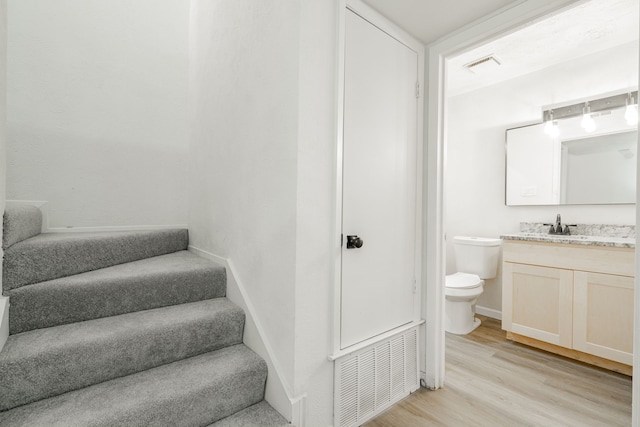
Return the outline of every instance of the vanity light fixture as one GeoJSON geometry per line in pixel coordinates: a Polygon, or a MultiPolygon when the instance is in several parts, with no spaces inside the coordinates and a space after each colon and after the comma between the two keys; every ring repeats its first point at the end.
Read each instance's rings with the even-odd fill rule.
{"type": "Polygon", "coordinates": [[[575,117],[582,117],[581,126],[588,132],[593,132],[596,128],[596,124],[593,117],[604,114],[609,111],[626,107],[624,117],[628,126],[634,127],[638,125],[638,90],[619,93],[618,94],[576,103],[570,105],[556,106],[552,109],[543,110],[542,115],[542,120],[545,124],[544,128],[544,132],[554,139],[556,131],[552,129],[555,126],[559,135],[560,131],[559,120],[575,117]]]}
{"type": "Polygon", "coordinates": [[[631,93],[629,93],[627,99],[626,104],[626,108],[624,116],[626,121],[629,126],[636,126],[638,123],[638,107],[631,93]]]}
{"type": "Polygon", "coordinates": [[[591,115],[591,111],[589,102],[586,102],[584,107],[583,108],[583,115],[581,123],[582,128],[587,132],[591,132],[595,131],[596,127],[595,121],[591,115]]]}
{"type": "Polygon", "coordinates": [[[559,127],[557,122],[553,118],[553,110],[549,110],[548,115],[545,126],[544,131],[546,134],[553,138],[557,138],[559,135],[559,127]]]}

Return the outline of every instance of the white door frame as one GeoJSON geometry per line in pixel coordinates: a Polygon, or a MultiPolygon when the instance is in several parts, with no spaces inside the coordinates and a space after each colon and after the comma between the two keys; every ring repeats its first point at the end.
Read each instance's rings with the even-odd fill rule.
{"type": "MultiPolygon", "coordinates": [[[[446,136],[444,132],[445,92],[445,58],[499,37],[545,15],[565,9],[586,0],[521,0],[453,33],[449,36],[428,46],[425,65],[428,96],[425,100],[425,120],[428,128],[425,134],[425,182],[426,196],[424,210],[425,214],[424,253],[423,269],[425,280],[423,316],[426,320],[425,335],[426,346],[425,361],[426,371],[425,379],[427,387],[434,389],[442,387],[444,383],[445,353],[444,312],[445,246],[444,207],[444,185],[446,136]]],[[[633,381],[633,426],[640,426],[640,381],[633,381]]],[[[636,251],[636,269],[635,307],[640,307],[640,251],[636,251]]],[[[640,373],[640,339],[634,339],[634,371],[640,373]]],[[[635,309],[635,324],[635,337],[640,331],[640,310],[635,309]]],[[[638,174],[637,194],[640,201],[640,174],[638,174]]],[[[637,215],[636,224],[640,224],[640,209],[636,209],[637,215]]]]}
{"type": "MultiPolygon", "coordinates": [[[[344,85],[345,19],[347,8],[416,52],[418,56],[418,77],[420,89],[420,98],[424,101],[424,77],[425,49],[423,44],[380,14],[361,0],[338,0],[338,59],[337,80],[336,159],[337,163],[336,172],[336,191],[334,251],[336,255],[334,262],[334,267],[332,347],[329,359],[333,360],[343,355],[368,345],[383,337],[378,337],[348,348],[344,351],[340,349],[340,297],[341,275],[341,253],[342,196],[343,134],[344,110],[342,101],[344,97],[344,85]]],[[[418,153],[417,176],[423,175],[423,144],[418,143],[424,140],[423,131],[423,114],[424,102],[418,101],[417,108],[417,149],[418,153]]],[[[416,200],[416,231],[417,235],[423,235],[424,192],[423,181],[418,178],[416,200]]],[[[424,287],[424,277],[421,270],[423,257],[423,246],[421,240],[416,238],[416,284],[419,295],[424,287]]],[[[420,324],[421,294],[416,299],[414,321],[411,325],[420,324]]]]}

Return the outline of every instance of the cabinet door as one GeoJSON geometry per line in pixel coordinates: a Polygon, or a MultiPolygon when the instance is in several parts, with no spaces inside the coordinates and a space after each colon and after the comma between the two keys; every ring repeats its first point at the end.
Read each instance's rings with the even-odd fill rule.
{"type": "Polygon", "coordinates": [[[569,348],[572,346],[572,332],[573,310],[572,306],[573,292],[573,271],[560,269],[505,262],[503,268],[503,329],[542,341],[569,348]]]}
{"type": "Polygon", "coordinates": [[[574,276],[574,318],[573,345],[574,349],[626,364],[632,365],[633,359],[634,277],[622,276],[575,271],[574,276]]]}

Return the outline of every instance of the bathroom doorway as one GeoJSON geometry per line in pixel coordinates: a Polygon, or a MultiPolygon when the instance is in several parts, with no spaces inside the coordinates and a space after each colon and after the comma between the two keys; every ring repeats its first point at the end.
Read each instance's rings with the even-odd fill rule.
{"type": "MultiPolygon", "coordinates": [[[[636,0],[591,0],[541,18],[503,36],[448,58],[446,62],[445,115],[444,129],[446,149],[444,220],[447,237],[446,250],[446,273],[450,274],[457,271],[454,264],[453,236],[498,237],[502,234],[519,232],[519,222],[553,222],[560,212],[565,223],[635,224],[635,209],[634,204],[620,204],[554,205],[547,203],[536,205],[509,206],[505,205],[505,130],[543,122],[543,111],[559,105],[600,98],[605,95],[636,90],[638,83],[638,21],[636,0]]],[[[499,276],[485,281],[484,291],[478,300],[478,313],[499,318],[501,310],[501,281],[499,276]]]]}
{"type": "MultiPolygon", "coordinates": [[[[540,16],[532,12],[526,23],[452,54],[443,48],[439,53],[444,59],[444,89],[442,97],[434,107],[441,107],[444,118],[433,136],[445,143],[430,153],[441,159],[443,172],[441,186],[443,205],[441,223],[436,225],[448,238],[442,242],[442,260],[434,260],[434,267],[443,269],[441,277],[456,272],[452,245],[454,236],[498,237],[503,234],[518,232],[520,222],[552,222],[559,211],[567,222],[607,224],[636,224],[636,205],[505,206],[505,130],[541,122],[543,111],[553,107],[629,90],[638,90],[638,1],[616,0],[574,2],[540,16]]],[[[479,314],[499,321],[501,314],[501,270],[495,278],[486,280],[483,293],[478,299],[476,309],[479,314]]],[[[432,290],[429,295],[445,299],[432,290]]],[[[438,379],[437,365],[432,374],[438,379]]]]}

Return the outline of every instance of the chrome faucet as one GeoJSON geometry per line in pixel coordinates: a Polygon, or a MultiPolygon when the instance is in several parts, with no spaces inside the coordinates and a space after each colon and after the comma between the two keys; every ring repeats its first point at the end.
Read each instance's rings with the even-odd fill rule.
{"type": "Polygon", "coordinates": [[[549,227],[550,225],[549,234],[562,235],[571,235],[569,227],[573,226],[577,226],[575,224],[567,225],[565,223],[564,227],[561,222],[561,215],[557,213],[555,224],[542,224],[549,227]]]}

